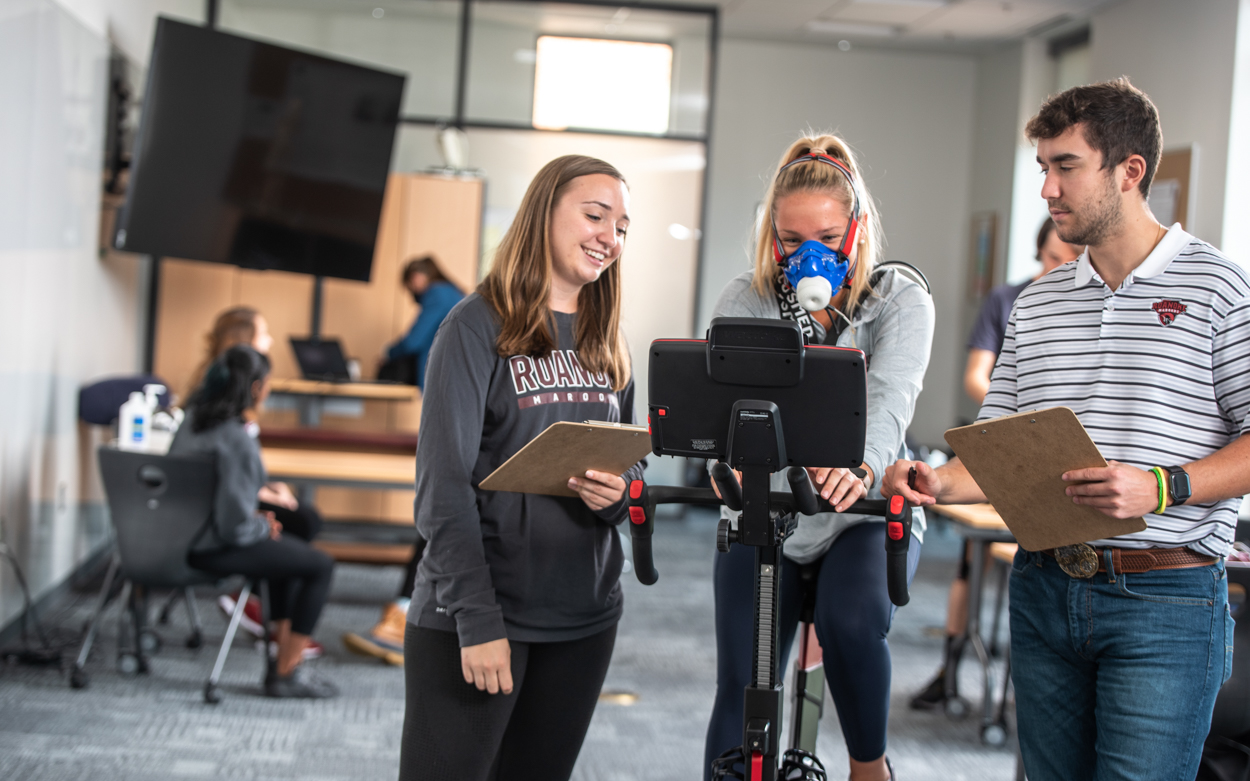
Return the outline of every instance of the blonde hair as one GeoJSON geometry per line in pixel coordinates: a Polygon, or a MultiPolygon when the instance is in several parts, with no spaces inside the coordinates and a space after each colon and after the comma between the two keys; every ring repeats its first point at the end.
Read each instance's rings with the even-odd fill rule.
{"type": "MultiPolygon", "coordinates": [[[[553,276],[550,237],[552,212],[571,182],[578,177],[597,174],[608,175],[625,184],[624,178],[614,166],[590,156],[566,155],[547,162],[530,183],[517,214],[496,251],[490,271],[478,287],[479,294],[492,305],[502,322],[496,345],[498,355],[545,355],[557,347],[549,299],[553,276]]],[[[630,357],[620,330],[621,308],[620,256],[594,281],[583,286],[579,292],[575,336],[576,350],[583,367],[593,373],[606,373],[614,390],[623,390],[630,377],[630,357]]]]}
{"type": "Polygon", "coordinates": [[[762,296],[776,296],[777,265],[774,255],[775,237],[774,228],[776,203],[781,198],[797,192],[825,193],[844,204],[848,211],[852,209],[855,196],[852,185],[842,173],[827,163],[814,160],[800,163],[782,171],[787,164],[807,154],[823,153],[846,166],[852,173],[858,186],[861,217],[856,268],[843,314],[852,319],[855,308],[865,293],[871,290],[870,277],[878,261],[883,238],[879,213],[865,186],[861,172],[848,144],[839,137],[829,134],[802,136],[790,145],[781,158],[765,194],[764,204],[757,218],[754,275],[751,287],[762,296]]]}
{"type": "Polygon", "coordinates": [[[237,306],[219,313],[210,331],[204,335],[205,352],[202,360],[193,373],[187,396],[189,398],[201,384],[210,365],[228,349],[239,344],[251,344],[255,337],[257,328],[256,323],[259,313],[255,308],[244,306],[237,306]]]}

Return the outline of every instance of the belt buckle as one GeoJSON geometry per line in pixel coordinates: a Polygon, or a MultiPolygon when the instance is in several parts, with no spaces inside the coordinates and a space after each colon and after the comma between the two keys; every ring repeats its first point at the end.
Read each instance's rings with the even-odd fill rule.
{"type": "Polygon", "coordinates": [[[1061,569],[1072,578],[1085,579],[1093,577],[1097,573],[1099,566],[1099,558],[1096,550],[1086,543],[1077,543],[1079,544],[1058,547],[1053,550],[1055,558],[1061,569]]]}

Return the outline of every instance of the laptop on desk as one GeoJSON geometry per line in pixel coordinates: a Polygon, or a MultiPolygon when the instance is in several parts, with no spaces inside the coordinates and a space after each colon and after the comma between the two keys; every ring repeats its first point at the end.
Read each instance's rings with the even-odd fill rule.
{"type": "Polygon", "coordinates": [[[304,379],[311,380],[335,382],[350,382],[351,378],[341,344],[337,339],[323,339],[319,340],[299,339],[292,337],[290,343],[304,379]]]}

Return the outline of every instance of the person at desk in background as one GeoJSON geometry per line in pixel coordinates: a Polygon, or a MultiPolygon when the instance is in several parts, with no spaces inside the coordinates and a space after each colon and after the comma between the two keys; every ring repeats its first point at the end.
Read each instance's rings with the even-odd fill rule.
{"type": "MultiPolygon", "coordinates": [[[[1204,241],[1156,221],[1146,201],[1159,162],[1162,137],[1157,109],[1147,96],[1124,79],[1074,88],[1049,98],[1026,127],[1043,174],[1042,192],[1063,241],[1088,245],[1084,254],[1025,289],[1016,303],[979,420],[1056,405],[1071,407],[1108,461],[1107,467],[1070,470],[1060,476],[1072,501],[1119,519],[1146,518],[1146,531],[1045,551],[1017,551],[1010,578],[1011,657],[1021,756],[1030,781],[1121,779],[1172,781],[1195,778],[1218,690],[1231,674],[1233,631],[1223,559],[1231,548],[1239,500],[1250,488],[1250,306],[1250,274],[1204,241]]],[[[886,470],[883,492],[924,505],[984,502],[985,494],[957,458],[936,470],[921,462],[900,461],[886,470]]]]}
{"type": "Polygon", "coordinates": [[[444,276],[434,257],[428,255],[407,262],[401,276],[403,284],[421,310],[406,335],[387,349],[386,359],[378,371],[378,379],[400,381],[424,389],[424,381],[430,350],[439,327],[452,308],[464,298],[464,293],[444,276]]]}
{"type": "Polygon", "coordinates": [[[450,312],[432,345],[417,448],[415,517],[418,534],[428,542],[418,567],[405,638],[406,703],[399,776],[402,781],[484,781],[488,779],[560,781],[571,775],[609,666],[622,607],[620,576],[624,560],[617,526],[627,517],[626,482],[643,477],[643,461],[621,475],[589,471],[568,480],[576,498],[484,491],[476,486],[553,422],[591,420],[634,423],[635,394],[628,350],[621,332],[621,258],[629,221],[629,194],[621,173],[602,160],[570,154],[548,162],[534,177],[480,287],[450,312]]]}
{"type": "MultiPolygon", "coordinates": [[[[205,358],[193,374],[194,382],[189,397],[201,384],[209,367],[229,349],[237,345],[248,345],[260,354],[267,357],[274,341],[266,320],[255,308],[241,306],[228,309],[219,314],[205,339],[205,358]]],[[[281,525],[285,533],[311,543],[323,527],[323,520],[316,508],[310,503],[300,503],[287,483],[273,481],[262,484],[257,495],[260,511],[272,513],[281,525]]],[[[251,595],[240,625],[255,637],[262,637],[264,632],[260,622],[261,614],[259,598],[251,595]]],[[[219,605],[226,614],[233,613],[236,594],[220,596],[219,605]]],[[[320,643],[312,640],[305,649],[305,657],[312,658],[322,655],[323,649],[320,643]]]]}
{"type": "MultiPolygon", "coordinates": [[[[733,279],[722,292],[712,316],[796,320],[810,342],[862,349],[867,357],[867,421],[863,479],[846,469],[811,469],[817,491],[839,511],[872,491],[884,467],[908,451],[903,443],[928,364],[935,321],[933,301],[922,287],[894,268],[876,268],[883,237],[879,217],[848,145],[838,137],[799,138],[782,156],[758,219],[754,269],[733,279]],[[809,257],[826,267],[823,302],[805,298],[815,277],[798,273],[809,266],[809,257]]],[[[884,550],[886,534],[884,519],[832,513],[801,517],[796,532],[784,543],[778,666],[785,665],[803,601],[800,568],[814,572],[816,634],[823,649],[827,678],[847,746],[852,781],[884,781],[894,776],[885,754],[891,672],[887,635],[894,612],[886,587],[884,550]]],[[[736,545],[714,559],[717,655],[717,694],[706,737],[703,777],[709,777],[711,762],[742,742],[743,688],[750,683],[754,554],[749,546],[736,545]]],[[[917,510],[908,565],[909,582],[917,566],[924,527],[923,514],[917,510]]],[[[773,490],[789,490],[782,472],[773,475],[773,490]]]]}
{"type": "Polygon", "coordinates": [[[207,370],[202,383],[189,400],[185,419],[175,435],[169,455],[211,455],[216,463],[217,483],[212,518],[187,557],[193,568],[223,576],[236,575],[268,579],[276,650],[276,670],[263,682],[267,696],[288,698],[325,698],[337,695],[337,688],[302,664],[311,636],[328,596],[334,565],[332,558],[300,539],[286,534],[272,514],[257,510],[256,495],[267,479],[250,417],[260,409],[269,393],[269,359],[245,344],[227,349],[207,370]]]}
{"type": "MultiPolygon", "coordinates": [[[[982,404],[990,383],[990,378],[1004,339],[1006,328],[1015,300],[1026,287],[1060,266],[1076,260],[1082,248],[1063,241],[1054,230],[1054,221],[1047,217],[1037,235],[1037,259],[1041,264],[1041,271],[1031,279],[1016,285],[1005,284],[994,288],[986,298],[969,339],[967,361],[964,378],[965,391],[978,405],[982,404]]],[[[967,624],[969,561],[969,544],[965,541],[959,570],[951,585],[948,597],[944,656],[941,668],[930,682],[911,699],[912,709],[927,710],[943,707],[947,698],[946,675],[948,668],[956,672],[951,689],[953,696],[958,696],[957,671],[962,655],[967,624]]]]}

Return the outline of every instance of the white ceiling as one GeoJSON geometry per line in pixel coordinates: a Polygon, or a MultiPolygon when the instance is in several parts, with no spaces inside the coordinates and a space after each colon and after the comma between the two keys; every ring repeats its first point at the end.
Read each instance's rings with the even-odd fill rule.
{"type": "MultiPolygon", "coordinates": [[[[1017,39],[1031,33],[1077,27],[1095,10],[1118,0],[713,0],[722,10],[722,35],[737,38],[759,38],[836,44],[844,39],[854,46],[884,46],[910,48],[978,48],[1017,39]]],[[[678,4],[703,4],[707,0],[669,0],[678,4]]]]}

